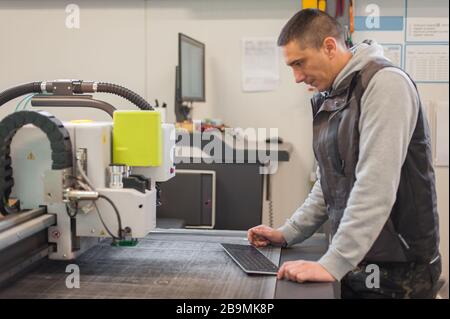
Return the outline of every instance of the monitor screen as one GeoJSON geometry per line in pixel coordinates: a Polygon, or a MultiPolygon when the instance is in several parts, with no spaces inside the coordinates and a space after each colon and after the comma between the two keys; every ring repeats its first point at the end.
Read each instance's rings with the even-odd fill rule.
{"type": "Polygon", "coordinates": [[[205,101],[205,48],[204,44],[183,34],[179,33],[179,66],[180,78],[181,100],[185,102],[194,101],[205,101]]]}

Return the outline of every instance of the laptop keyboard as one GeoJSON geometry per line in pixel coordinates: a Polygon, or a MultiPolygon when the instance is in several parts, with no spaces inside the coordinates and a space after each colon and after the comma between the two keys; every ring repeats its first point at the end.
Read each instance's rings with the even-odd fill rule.
{"type": "Polygon", "coordinates": [[[228,254],[244,271],[248,273],[271,274],[275,275],[278,271],[278,267],[274,263],[261,253],[258,249],[254,247],[249,245],[233,244],[221,243],[221,245],[228,254]]]}

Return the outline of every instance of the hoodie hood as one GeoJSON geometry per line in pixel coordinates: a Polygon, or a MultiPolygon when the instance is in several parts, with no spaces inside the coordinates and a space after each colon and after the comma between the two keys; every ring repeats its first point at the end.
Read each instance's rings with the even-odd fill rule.
{"type": "Polygon", "coordinates": [[[384,52],[383,47],[374,41],[370,40],[365,41],[356,45],[350,49],[353,55],[353,56],[347,64],[341,71],[335,79],[332,86],[332,90],[336,89],[339,85],[346,77],[352,73],[360,70],[369,62],[374,59],[379,58],[384,58],[384,52]]]}

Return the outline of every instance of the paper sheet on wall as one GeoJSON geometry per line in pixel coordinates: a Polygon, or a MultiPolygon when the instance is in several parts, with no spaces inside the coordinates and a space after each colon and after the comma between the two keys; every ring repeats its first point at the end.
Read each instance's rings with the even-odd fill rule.
{"type": "Polygon", "coordinates": [[[388,59],[395,65],[399,67],[402,67],[402,46],[399,44],[381,44],[384,50],[384,56],[388,59]]]}
{"type": "Polygon", "coordinates": [[[448,0],[435,0],[431,1],[415,0],[405,1],[406,7],[406,42],[449,42],[449,28],[448,5],[448,0]]]}
{"type": "Polygon", "coordinates": [[[406,41],[415,42],[449,42],[449,19],[441,17],[407,17],[406,41]]]}
{"type": "Polygon", "coordinates": [[[422,82],[448,82],[449,78],[449,49],[448,45],[407,45],[406,47],[405,66],[406,70],[412,77],[415,81],[422,82]]]}
{"type": "Polygon", "coordinates": [[[267,91],[274,90],[278,85],[280,76],[279,75],[279,49],[274,38],[246,38],[242,40],[242,87],[244,92],[267,91]]]}
{"type": "Polygon", "coordinates": [[[444,102],[437,103],[436,114],[436,151],[435,166],[449,166],[449,105],[448,101],[444,102]]]}

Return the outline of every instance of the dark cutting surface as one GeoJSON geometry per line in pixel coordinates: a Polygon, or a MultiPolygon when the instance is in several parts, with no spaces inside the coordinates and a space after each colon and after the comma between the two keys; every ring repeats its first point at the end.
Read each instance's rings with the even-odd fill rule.
{"type": "MultiPolygon", "coordinates": [[[[45,260],[0,290],[0,298],[188,298],[273,298],[275,293],[276,278],[272,276],[247,276],[226,254],[219,243],[247,243],[243,232],[216,233],[206,231],[202,234],[194,232],[185,234],[169,233],[153,233],[140,240],[136,247],[114,247],[105,241],[91,248],[73,262],[45,260]],[[80,288],[66,288],[66,281],[71,278],[65,268],[71,263],[79,266],[80,274],[80,288]]],[[[268,248],[262,252],[278,265],[280,253],[280,248],[268,248]]]]}

